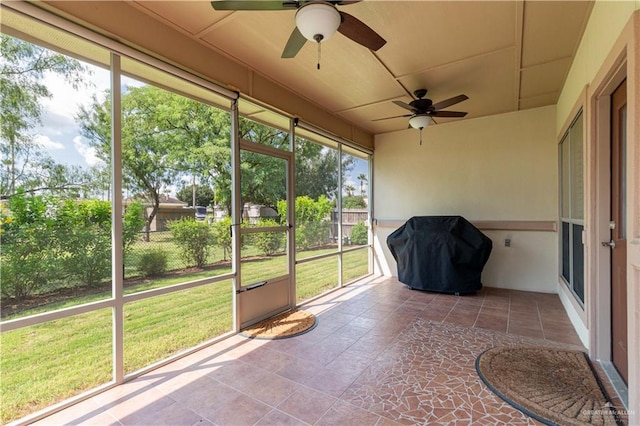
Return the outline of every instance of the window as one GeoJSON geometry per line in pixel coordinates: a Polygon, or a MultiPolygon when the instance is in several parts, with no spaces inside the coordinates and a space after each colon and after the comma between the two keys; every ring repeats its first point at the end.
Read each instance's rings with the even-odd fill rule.
{"type": "Polygon", "coordinates": [[[584,248],[582,237],[584,226],[584,193],[583,152],[583,114],[580,112],[567,131],[560,143],[560,171],[561,183],[560,187],[561,199],[560,213],[561,219],[561,238],[560,242],[561,248],[561,277],[579,301],[584,305],[584,248]]]}

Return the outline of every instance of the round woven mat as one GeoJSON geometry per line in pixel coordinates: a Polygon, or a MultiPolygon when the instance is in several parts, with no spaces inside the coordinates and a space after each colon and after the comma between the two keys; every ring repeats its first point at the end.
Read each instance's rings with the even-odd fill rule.
{"type": "Polygon", "coordinates": [[[316,316],[303,310],[293,310],[262,321],[243,330],[241,334],[247,337],[253,338],[274,339],[286,338],[296,336],[311,330],[316,324],[316,316]]]}
{"type": "Polygon", "coordinates": [[[514,347],[499,347],[488,350],[479,355],[476,361],[476,369],[480,377],[491,390],[508,403],[528,415],[546,424],[575,425],[593,424],[604,425],[619,425],[620,419],[616,410],[594,373],[593,368],[584,352],[563,350],[549,348],[516,346],[514,347]]]}

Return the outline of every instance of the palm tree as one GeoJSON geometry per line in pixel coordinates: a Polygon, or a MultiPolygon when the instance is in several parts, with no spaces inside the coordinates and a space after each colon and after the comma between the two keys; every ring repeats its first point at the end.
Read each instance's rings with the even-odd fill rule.
{"type": "Polygon", "coordinates": [[[346,191],[348,197],[352,197],[354,192],[356,188],[354,186],[350,185],[346,185],[345,187],[345,191],[346,191]]]}
{"type": "Polygon", "coordinates": [[[368,182],[368,180],[366,174],[362,173],[356,178],[360,181],[360,192],[363,197],[364,195],[364,182],[368,182]]]}

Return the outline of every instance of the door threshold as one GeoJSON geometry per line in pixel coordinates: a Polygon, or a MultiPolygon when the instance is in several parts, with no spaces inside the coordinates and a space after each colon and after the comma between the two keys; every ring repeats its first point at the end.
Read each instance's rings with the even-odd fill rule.
{"type": "Polygon", "coordinates": [[[628,400],[629,400],[628,392],[628,388],[615,367],[611,361],[600,361],[600,365],[601,365],[608,379],[612,385],[618,397],[621,401],[624,406],[624,410],[628,410],[629,406],[628,400]]]}

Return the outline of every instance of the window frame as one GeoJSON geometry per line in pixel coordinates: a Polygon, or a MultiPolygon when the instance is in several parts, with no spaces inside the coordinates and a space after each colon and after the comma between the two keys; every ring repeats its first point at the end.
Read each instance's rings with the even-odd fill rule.
{"type": "Polygon", "coordinates": [[[559,216],[559,237],[558,241],[559,251],[559,278],[568,289],[583,310],[586,302],[585,263],[586,256],[584,240],[585,226],[585,137],[585,116],[583,108],[579,108],[562,135],[558,144],[558,166],[559,216]],[[579,158],[573,157],[579,153],[579,158]],[[575,250],[578,245],[580,250],[575,250]],[[574,148],[579,147],[579,151],[574,148]]]}

